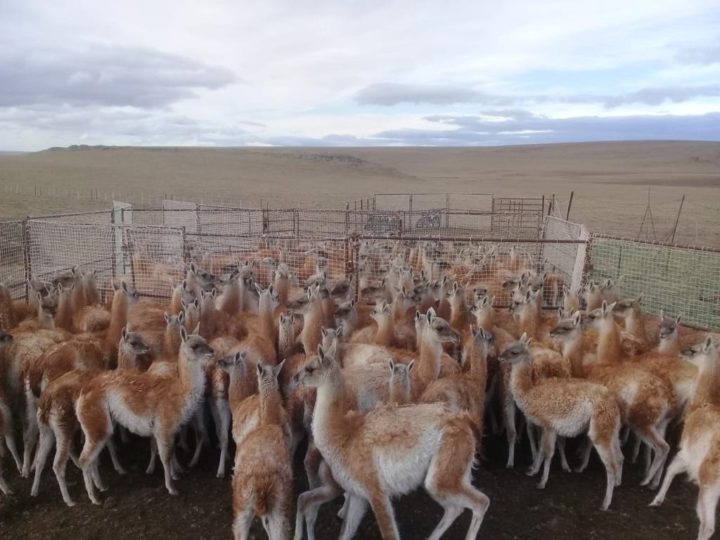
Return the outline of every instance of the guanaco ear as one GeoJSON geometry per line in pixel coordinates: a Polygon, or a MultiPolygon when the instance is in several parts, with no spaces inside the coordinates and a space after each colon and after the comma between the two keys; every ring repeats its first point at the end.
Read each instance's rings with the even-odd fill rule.
{"type": "Polygon", "coordinates": [[[188,337],[188,335],[186,329],[183,327],[181,327],[180,332],[181,341],[184,343],[187,341],[188,337]]]}
{"type": "Polygon", "coordinates": [[[523,333],[519,341],[526,345],[528,345],[530,341],[530,339],[527,334],[528,333],[523,333]]]}
{"type": "Polygon", "coordinates": [[[705,353],[709,352],[713,345],[712,337],[708,336],[707,336],[703,344],[703,352],[705,353]]]}
{"type": "Polygon", "coordinates": [[[426,315],[427,315],[427,320],[428,322],[432,322],[436,316],[436,313],[433,307],[429,308],[426,315]]]}
{"type": "Polygon", "coordinates": [[[415,321],[416,323],[420,321],[422,315],[421,314],[418,310],[416,310],[415,317],[415,321]]]}
{"type": "Polygon", "coordinates": [[[323,339],[326,337],[327,332],[325,327],[321,327],[321,335],[323,339]]]}
{"type": "Polygon", "coordinates": [[[127,326],[124,326],[121,331],[121,338],[124,342],[127,338],[128,332],[127,326]]]}
{"type": "Polygon", "coordinates": [[[531,291],[528,290],[525,295],[525,302],[528,303],[531,301],[532,295],[531,291]]]}
{"type": "Polygon", "coordinates": [[[244,365],[243,363],[246,357],[246,353],[247,352],[244,351],[240,352],[236,352],[235,356],[234,357],[234,364],[237,365],[244,365]]]}
{"type": "Polygon", "coordinates": [[[192,303],[192,304],[195,308],[199,309],[200,307],[199,299],[195,298],[192,303]]]}
{"type": "Polygon", "coordinates": [[[607,306],[607,314],[612,313],[617,303],[618,302],[613,302],[613,303],[607,306]]]}
{"type": "Polygon", "coordinates": [[[183,311],[182,311],[177,315],[177,319],[180,324],[182,324],[184,321],[185,315],[183,311]]]}
{"type": "Polygon", "coordinates": [[[199,336],[200,328],[200,322],[198,322],[192,332],[192,336],[193,335],[199,336]]]}
{"type": "Polygon", "coordinates": [[[126,294],[129,294],[129,291],[128,286],[126,282],[122,281],[121,284],[121,286],[123,290],[126,294]]]}
{"type": "Polygon", "coordinates": [[[321,362],[321,364],[324,364],[326,358],[325,353],[323,349],[322,345],[318,345],[318,349],[317,350],[318,356],[321,362]]]}
{"type": "Polygon", "coordinates": [[[414,359],[410,361],[408,365],[408,372],[411,372],[414,367],[415,363],[415,361],[414,359]]]}
{"type": "Polygon", "coordinates": [[[390,372],[393,373],[394,371],[395,364],[393,360],[392,359],[388,359],[387,362],[389,369],[390,367],[390,372]]]}
{"type": "Polygon", "coordinates": [[[263,364],[259,362],[256,364],[256,368],[258,376],[262,377],[263,373],[263,364]]]}
{"type": "Polygon", "coordinates": [[[343,326],[339,326],[335,331],[336,337],[339,338],[342,336],[343,332],[343,326]]]}
{"type": "Polygon", "coordinates": [[[195,266],[194,262],[190,262],[189,269],[192,274],[196,274],[197,272],[196,266],[195,266]]]}
{"type": "Polygon", "coordinates": [[[115,291],[119,290],[120,287],[119,286],[112,277],[111,280],[111,285],[113,290],[115,291]]]}
{"type": "Polygon", "coordinates": [[[287,359],[283,359],[280,363],[272,368],[274,376],[277,379],[287,359]]]}
{"type": "Polygon", "coordinates": [[[576,311],[572,316],[573,325],[577,327],[580,323],[581,321],[582,315],[580,311],[576,311]]]}
{"type": "Polygon", "coordinates": [[[681,319],[681,315],[678,315],[675,320],[675,324],[678,325],[679,325],[681,319]]]}
{"type": "Polygon", "coordinates": [[[355,299],[352,299],[350,302],[350,304],[351,308],[355,306],[355,299]]]}
{"type": "Polygon", "coordinates": [[[170,324],[170,317],[168,313],[164,311],[163,316],[167,326],[168,325],[170,324]]]}

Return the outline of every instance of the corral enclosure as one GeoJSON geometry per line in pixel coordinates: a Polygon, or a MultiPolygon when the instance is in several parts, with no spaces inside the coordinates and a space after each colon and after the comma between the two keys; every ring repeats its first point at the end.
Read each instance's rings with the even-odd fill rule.
{"type": "MultiPolygon", "coordinates": [[[[586,281],[612,279],[619,283],[623,296],[641,296],[647,312],[680,315],[686,325],[713,330],[720,327],[720,250],[657,243],[592,234],[584,226],[547,213],[554,209],[545,198],[505,198],[484,194],[393,194],[351,203],[338,210],[235,208],[167,200],[158,208],[141,208],[118,202],[106,210],[36,217],[0,223],[0,278],[18,299],[27,295],[27,279],[45,280],[79,266],[83,271],[96,270],[102,292],[110,293],[112,279],[129,279],[143,296],[169,298],[172,283],[181,280],[185,263],[195,261],[217,274],[227,273],[239,261],[254,258],[260,249],[279,256],[300,283],[316,269],[307,267],[306,255],[320,256],[331,279],[351,278],[357,300],[372,300],[369,292],[379,287],[387,271],[388,258],[423,253],[423,271],[431,279],[442,279],[446,269],[462,263],[472,271],[476,283],[490,274],[489,265],[493,257],[523,257],[536,271],[551,276],[545,291],[545,306],[555,307],[561,304],[562,284],[575,291],[586,281]]],[[[504,306],[502,291],[496,291],[496,305],[504,306]]]]}

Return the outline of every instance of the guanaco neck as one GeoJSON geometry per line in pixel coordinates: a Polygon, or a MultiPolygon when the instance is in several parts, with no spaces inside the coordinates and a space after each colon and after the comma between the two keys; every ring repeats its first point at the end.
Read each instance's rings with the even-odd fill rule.
{"type": "Polygon", "coordinates": [[[390,379],[389,399],[389,403],[400,405],[410,402],[411,398],[410,379],[403,379],[399,377],[395,377],[393,373],[390,379]]]}
{"type": "Polygon", "coordinates": [[[218,301],[218,309],[226,313],[232,317],[240,312],[241,302],[241,290],[239,284],[241,278],[235,277],[227,283],[218,301]]]}
{"type": "Polygon", "coordinates": [[[202,301],[200,312],[200,331],[202,336],[207,339],[210,339],[215,336],[217,315],[214,300],[212,296],[206,296],[202,301]]]}
{"type": "Polygon", "coordinates": [[[491,307],[487,308],[477,309],[475,312],[475,318],[477,327],[487,331],[492,331],[494,324],[494,309],[491,307]]]}
{"type": "Polygon", "coordinates": [[[173,288],[169,309],[170,310],[170,314],[175,315],[182,311],[183,288],[181,283],[173,288]]]}
{"type": "Polygon", "coordinates": [[[302,339],[306,354],[313,354],[320,340],[320,328],[322,324],[323,314],[319,299],[313,299],[306,314],[301,334],[302,339]]]}
{"type": "MultiPolygon", "coordinates": [[[[73,303],[70,291],[64,291],[59,294],[57,311],[54,318],[55,326],[72,332],[74,328],[73,321],[73,303]]],[[[76,287],[76,290],[79,286],[79,283],[76,287]]]]}
{"type": "Polygon", "coordinates": [[[537,305],[535,302],[524,303],[519,314],[519,331],[522,333],[527,333],[528,336],[533,337],[537,337],[537,330],[539,326],[539,315],[537,305]]]}
{"type": "Polygon", "coordinates": [[[122,332],[122,328],[127,324],[128,313],[129,309],[129,301],[126,295],[121,291],[115,291],[113,297],[111,308],[111,320],[106,335],[106,344],[113,351],[118,344],[122,332]]]}
{"type": "Polygon", "coordinates": [[[291,354],[295,344],[294,325],[292,324],[287,325],[280,323],[278,326],[278,354],[282,357],[286,357],[291,354]]]}
{"type": "MultiPolygon", "coordinates": [[[[467,339],[462,354],[467,364],[467,368],[465,372],[465,376],[479,381],[487,381],[487,354],[484,346],[478,346],[474,336],[470,335],[467,339]]],[[[482,384],[479,388],[484,388],[484,384],[482,384]]]]}
{"type": "Polygon", "coordinates": [[[525,402],[527,393],[533,388],[532,367],[529,360],[529,353],[526,359],[513,364],[511,370],[511,378],[510,383],[513,396],[519,405],[525,402]]]}
{"type": "Polygon", "coordinates": [[[597,364],[612,365],[620,363],[621,357],[621,347],[619,331],[612,317],[613,316],[609,316],[602,319],[599,324],[598,333],[597,360],[597,364]]]}
{"type": "Polygon", "coordinates": [[[570,362],[572,378],[585,378],[585,372],[583,362],[582,332],[579,327],[575,329],[562,340],[561,353],[564,359],[570,362]]]}
{"type": "Polygon", "coordinates": [[[277,273],[274,282],[274,288],[278,296],[279,301],[280,305],[286,306],[288,304],[289,294],[289,280],[287,276],[283,276],[277,273]]]}
{"type": "Polygon", "coordinates": [[[720,406],[720,367],[717,355],[713,356],[706,356],[700,365],[696,381],[695,391],[689,405],[688,413],[700,407],[707,405],[720,406]]]}
{"type": "Polygon", "coordinates": [[[69,305],[69,309],[76,313],[88,304],[85,295],[82,278],[77,280],[76,280],[73,288],[70,294],[68,299],[69,305]]]}
{"type": "Polygon", "coordinates": [[[204,392],[205,382],[204,371],[201,366],[200,362],[190,362],[187,358],[184,348],[181,345],[178,361],[179,382],[182,389],[189,394],[195,394],[204,392]]]}
{"type": "Polygon", "coordinates": [[[391,346],[394,336],[394,317],[389,313],[383,313],[375,320],[378,326],[374,341],[375,344],[383,346],[391,346]]]}
{"type": "Polygon", "coordinates": [[[464,298],[462,294],[454,294],[451,299],[450,308],[451,308],[450,323],[451,326],[456,329],[465,328],[467,323],[467,309],[464,298]]]}
{"type": "Polygon", "coordinates": [[[121,344],[118,348],[117,365],[117,370],[138,370],[137,359],[137,355],[129,351],[121,344]]]}
{"type": "Polygon", "coordinates": [[[413,390],[415,394],[420,394],[430,382],[434,381],[439,377],[441,364],[441,356],[443,351],[442,344],[438,338],[436,332],[431,328],[424,328],[420,342],[420,347],[418,363],[417,367],[412,372],[414,375],[412,383],[413,390]]]}
{"type": "Polygon", "coordinates": [[[330,442],[330,440],[335,433],[346,431],[347,427],[344,417],[347,409],[345,384],[340,371],[335,365],[327,374],[325,378],[317,388],[317,394],[312,423],[312,430],[315,441],[319,444],[330,442]]]}
{"type": "Polygon", "coordinates": [[[646,330],[641,311],[637,308],[633,306],[630,310],[625,320],[625,329],[629,334],[645,343],[649,342],[648,341],[646,330]]]}
{"type": "Polygon", "coordinates": [[[181,344],[180,329],[173,325],[167,325],[164,335],[164,351],[167,357],[175,357],[178,355],[181,344]]]}
{"type": "Polygon", "coordinates": [[[231,410],[233,410],[245,399],[254,393],[255,389],[250,382],[251,377],[245,377],[245,372],[242,366],[233,366],[229,371],[228,399],[231,410]]]}
{"type": "Polygon", "coordinates": [[[274,386],[262,384],[259,389],[260,402],[259,411],[259,425],[279,425],[283,422],[281,413],[282,407],[282,402],[278,388],[274,386]]]}
{"type": "Polygon", "coordinates": [[[663,355],[677,357],[680,352],[680,345],[677,330],[665,338],[661,338],[660,342],[658,346],[658,352],[663,355]]]}
{"type": "Polygon", "coordinates": [[[259,317],[259,331],[263,337],[274,343],[274,339],[273,338],[274,334],[273,311],[271,302],[269,298],[264,300],[259,308],[258,319],[259,317]]]}

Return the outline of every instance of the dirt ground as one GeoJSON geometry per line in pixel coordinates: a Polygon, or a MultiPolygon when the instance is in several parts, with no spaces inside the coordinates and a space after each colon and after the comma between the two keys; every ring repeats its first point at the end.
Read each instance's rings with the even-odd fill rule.
{"type": "MultiPolygon", "coordinates": [[[[92,506],[86,497],[80,473],[71,463],[68,467],[70,490],[77,503],[72,509],[63,505],[52,470],[46,470],[37,499],[29,497],[30,481],[20,480],[13,470],[8,474],[15,496],[0,499],[0,538],[7,540],[26,540],[52,538],[94,539],[105,538],[138,540],[160,538],[231,538],[232,513],[230,479],[215,479],[215,455],[206,454],[199,467],[184,474],[178,484],[180,495],[172,498],[164,489],[159,467],[154,476],[144,475],[147,441],[135,440],[120,453],[129,473],[123,478],[111,469],[106,455],[103,477],[109,485],[101,507],[92,506]]],[[[478,538],[513,539],[541,538],[568,539],[678,540],[695,537],[697,530],[695,512],[696,488],[678,476],[662,508],[648,508],[654,493],[640,486],[641,466],[626,463],[622,486],[616,489],[611,509],[605,513],[599,509],[604,491],[605,475],[596,457],[584,474],[564,473],[555,462],[545,491],[535,489],[535,481],[523,473],[529,461],[528,452],[521,452],[516,470],[504,469],[505,445],[493,436],[485,443],[486,459],[481,462],[475,474],[475,484],[491,498],[491,504],[478,538]]],[[[395,501],[394,506],[402,538],[411,539],[427,537],[441,517],[440,507],[421,491],[395,501]]],[[[335,514],[342,504],[339,499],[321,509],[316,533],[319,539],[337,538],[341,523],[335,514]]],[[[378,539],[380,535],[370,512],[363,521],[356,539],[378,539]]],[[[463,539],[471,518],[466,511],[445,535],[447,539],[463,539]]],[[[306,486],[299,459],[296,465],[296,492],[301,492],[306,486]]],[[[253,526],[253,538],[266,538],[257,519],[253,526]]]]}

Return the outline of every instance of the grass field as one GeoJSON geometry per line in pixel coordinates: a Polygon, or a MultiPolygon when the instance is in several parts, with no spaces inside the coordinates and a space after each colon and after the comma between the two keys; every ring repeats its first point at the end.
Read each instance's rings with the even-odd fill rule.
{"type": "Polygon", "coordinates": [[[138,203],[169,196],[181,199],[256,206],[262,201],[273,208],[294,207],[344,208],[345,202],[379,193],[493,193],[503,196],[536,196],[556,194],[564,214],[571,191],[576,191],[570,219],[585,223],[591,230],[634,236],[639,232],[649,193],[653,220],[646,219],[643,236],[663,240],[673,227],[682,195],[687,195],[676,236],[677,241],[720,248],[720,143],[674,142],[616,142],[475,148],[348,148],[218,149],[196,148],[120,148],[110,147],[49,150],[35,153],[0,155],[0,218],[57,212],[70,209],[106,207],[112,197],[138,203]],[[90,191],[105,201],[90,201],[90,191]]]}

